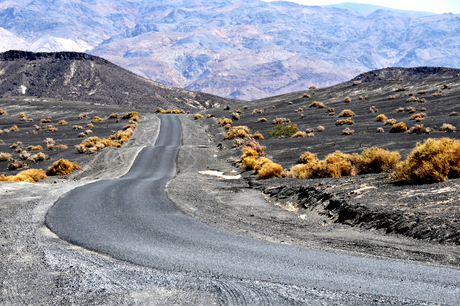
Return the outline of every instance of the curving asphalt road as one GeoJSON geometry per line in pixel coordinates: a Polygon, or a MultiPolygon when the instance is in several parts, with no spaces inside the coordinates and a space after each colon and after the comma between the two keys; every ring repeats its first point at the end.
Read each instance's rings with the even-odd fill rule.
{"type": "Polygon", "coordinates": [[[194,275],[203,275],[259,281],[265,281],[297,286],[323,288],[327,289],[411,299],[422,301],[458,305],[460,301],[460,274],[459,270],[363,258],[318,251],[241,237],[203,224],[181,212],[168,198],[164,186],[176,173],[176,159],[182,136],[181,124],[177,116],[164,114],[161,118],[161,130],[155,145],[142,150],[128,173],[121,178],[98,181],[75,189],[61,197],[46,214],[46,225],[61,238],[74,244],[133,263],[168,271],[184,271],[194,275]]]}

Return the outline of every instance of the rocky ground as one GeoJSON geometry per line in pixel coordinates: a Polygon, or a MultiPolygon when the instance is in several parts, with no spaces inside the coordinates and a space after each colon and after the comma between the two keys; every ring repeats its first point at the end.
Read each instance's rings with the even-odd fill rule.
{"type": "MultiPolygon", "coordinates": [[[[266,146],[267,157],[280,164],[286,169],[296,164],[300,155],[306,151],[316,153],[320,159],[337,150],[347,153],[359,153],[365,148],[376,146],[398,151],[404,159],[417,143],[429,138],[449,137],[458,138],[457,132],[447,133],[438,129],[445,123],[459,126],[459,117],[450,115],[458,109],[460,94],[458,90],[459,82],[456,78],[444,80],[427,80],[371,83],[358,85],[346,84],[329,88],[305,91],[311,98],[303,97],[304,92],[270,98],[234,106],[231,110],[216,109],[202,114],[211,114],[216,117],[200,119],[201,126],[206,130],[220,160],[226,160],[235,166],[210,165],[212,169],[240,173],[239,163],[242,148],[234,147],[234,140],[223,140],[226,131],[217,122],[216,118],[229,117],[231,112],[241,109],[240,120],[234,121],[233,125],[247,125],[253,133],[260,131],[266,138],[259,143],[266,146]],[[315,137],[289,138],[268,137],[267,132],[273,128],[272,120],[280,117],[290,118],[302,130],[313,128],[315,137]],[[390,126],[375,120],[379,114],[405,122],[409,128],[419,123],[435,130],[429,134],[389,133],[390,126]],[[349,127],[354,130],[354,135],[340,135],[345,126],[337,126],[338,114],[345,109],[350,109],[357,114],[353,118],[355,124],[349,127]],[[421,123],[410,119],[413,113],[394,111],[400,108],[414,107],[417,113],[423,112],[428,115],[421,123]],[[425,97],[426,102],[406,102],[411,91],[419,98],[425,97]],[[309,108],[314,100],[325,103],[326,108],[309,108]],[[335,107],[335,114],[330,117],[326,107],[335,107]],[[368,110],[373,106],[379,110],[375,114],[368,110]],[[322,133],[316,129],[319,125],[326,127],[322,133]],[[353,100],[348,103],[343,101],[348,95],[353,100]],[[377,133],[377,127],[383,127],[384,133],[377,133]],[[404,87],[407,91],[396,91],[398,86],[404,87]],[[264,113],[253,113],[255,109],[263,109],[264,113]],[[443,96],[431,95],[442,90],[443,96]],[[426,90],[427,94],[417,94],[419,90],[426,90]],[[268,122],[257,122],[264,116],[268,122]],[[394,95],[395,99],[388,99],[389,95],[394,95]]],[[[279,178],[261,180],[250,171],[241,173],[243,179],[224,182],[225,188],[241,194],[258,190],[273,204],[285,210],[287,218],[278,224],[280,236],[288,227],[292,231],[288,239],[278,238],[285,242],[291,239],[302,245],[302,237],[311,237],[313,233],[310,227],[317,228],[318,239],[304,239],[311,244],[315,240],[318,247],[367,253],[379,256],[443,263],[458,266],[460,235],[458,191],[460,184],[459,179],[424,185],[400,185],[388,182],[386,174],[373,174],[350,177],[310,180],[279,178]]],[[[279,223],[278,217],[260,217],[260,213],[248,213],[246,230],[259,228],[253,224],[259,218],[279,223]]],[[[238,231],[244,231],[242,226],[238,226],[238,231]]]]}

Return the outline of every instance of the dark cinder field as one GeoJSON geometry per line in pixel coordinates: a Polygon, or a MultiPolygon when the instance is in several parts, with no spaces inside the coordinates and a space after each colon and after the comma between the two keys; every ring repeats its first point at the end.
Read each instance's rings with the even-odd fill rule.
{"type": "MultiPolygon", "coordinates": [[[[239,168],[242,147],[234,147],[234,140],[224,140],[225,130],[216,120],[223,117],[231,118],[231,112],[241,109],[240,120],[234,120],[232,126],[242,125],[250,128],[252,134],[258,131],[266,138],[258,142],[266,148],[267,157],[280,164],[287,170],[298,163],[299,156],[307,151],[317,154],[320,159],[338,150],[347,153],[361,153],[363,149],[375,146],[399,152],[404,160],[418,142],[431,138],[450,137],[459,139],[460,117],[460,78],[405,81],[384,81],[354,85],[350,82],[327,88],[315,89],[234,105],[231,110],[215,109],[201,113],[216,116],[209,118],[203,117],[199,123],[206,127],[216,146],[222,150],[222,157],[239,168]],[[277,118],[288,118],[302,131],[313,128],[314,137],[286,138],[268,137],[268,133],[276,125],[271,122],[277,118]],[[375,119],[380,114],[406,124],[408,129],[421,124],[432,129],[431,133],[389,133],[391,126],[375,119]],[[336,125],[340,112],[348,108],[355,113],[353,125],[336,125]],[[454,125],[458,131],[448,132],[439,130],[444,123],[454,125]],[[410,117],[418,113],[425,113],[426,117],[419,123],[410,117]],[[309,107],[315,101],[325,103],[325,108],[309,107]],[[354,135],[341,135],[346,126],[354,131],[354,135]],[[406,102],[410,95],[419,98],[419,102],[406,102]],[[335,108],[334,116],[329,113],[327,107],[335,108]],[[255,109],[263,109],[264,113],[253,113],[255,109]],[[320,125],[325,128],[322,133],[317,130],[320,125]],[[397,87],[404,87],[406,91],[397,91],[397,87]],[[375,107],[379,111],[371,112],[370,107],[375,107]],[[345,102],[345,97],[350,97],[352,102],[345,102]],[[413,113],[405,110],[410,107],[414,108],[413,113]],[[264,117],[268,122],[257,122],[264,117]],[[377,128],[383,128],[384,132],[377,132],[377,128]],[[432,96],[439,91],[442,95],[432,96]],[[405,109],[398,113],[397,108],[405,109]],[[427,91],[423,95],[418,91],[427,91]],[[396,98],[389,99],[390,94],[396,98]],[[421,98],[427,99],[422,103],[421,98]]],[[[306,211],[315,211],[329,219],[323,225],[338,223],[360,228],[449,244],[460,245],[460,202],[458,196],[460,180],[456,179],[432,184],[416,185],[399,185],[388,181],[388,174],[372,174],[349,177],[303,180],[284,178],[259,179],[252,171],[241,172],[250,187],[260,189],[271,201],[300,216],[306,211]]]]}
{"type": "MultiPolygon", "coordinates": [[[[41,145],[43,150],[27,152],[33,155],[38,152],[42,152],[49,156],[49,160],[35,161],[22,160],[26,164],[26,168],[12,170],[7,168],[11,161],[0,161],[0,174],[13,175],[25,169],[33,168],[46,170],[54,162],[62,158],[74,161],[83,166],[94,158],[94,154],[78,153],[74,146],[81,143],[86,138],[92,136],[107,138],[113,133],[123,128],[129,120],[121,119],[124,113],[135,110],[123,108],[106,106],[89,103],[64,101],[52,99],[25,97],[0,98],[0,106],[6,113],[0,116],[0,127],[2,131],[16,125],[19,129],[7,133],[3,132],[0,136],[0,152],[10,153],[13,159],[20,159],[20,154],[17,149],[26,151],[27,147],[41,145]],[[44,141],[48,138],[52,138],[56,145],[67,145],[68,149],[48,149],[44,141]],[[109,114],[118,113],[118,119],[109,119],[109,114]],[[25,113],[27,120],[23,121],[19,118],[20,113],[25,113]],[[91,122],[96,115],[104,120],[97,122],[91,122]],[[79,134],[89,130],[93,133],[80,137],[79,134]],[[54,126],[58,131],[48,131],[48,125],[54,126]],[[19,141],[23,143],[14,148],[9,147],[19,141]],[[50,119],[48,123],[41,123],[41,119],[50,119]],[[88,114],[83,118],[79,118],[79,115],[84,113],[88,114]],[[64,120],[68,123],[63,125],[57,122],[64,120]],[[79,126],[83,129],[74,129],[74,126],[79,126]],[[92,123],[95,127],[87,127],[92,123]],[[41,129],[37,130],[38,125],[41,129]]],[[[141,115],[152,111],[141,110],[141,115]]],[[[103,150],[109,150],[115,148],[106,148],[103,150]]]]}

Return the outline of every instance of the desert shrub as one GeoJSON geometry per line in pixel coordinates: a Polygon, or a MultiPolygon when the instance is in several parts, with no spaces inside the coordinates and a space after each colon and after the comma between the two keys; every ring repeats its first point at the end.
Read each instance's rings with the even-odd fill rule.
{"type": "Polygon", "coordinates": [[[93,123],[100,122],[102,122],[104,120],[98,116],[95,116],[92,120],[93,123]]]}
{"type": "Polygon", "coordinates": [[[4,115],[7,113],[2,109],[0,109],[0,115],[4,115]]]}
{"type": "Polygon", "coordinates": [[[42,128],[40,126],[36,125],[34,125],[34,128],[37,130],[41,130],[42,128]]]}
{"type": "Polygon", "coordinates": [[[206,118],[207,117],[208,118],[215,117],[215,115],[211,114],[207,114],[206,118]]]}
{"type": "Polygon", "coordinates": [[[385,114],[381,114],[377,116],[376,119],[377,121],[381,121],[383,122],[387,120],[388,119],[387,116],[383,115],[385,114]]]}
{"type": "Polygon", "coordinates": [[[239,114],[244,113],[240,110],[242,109],[237,109],[239,110],[234,111],[239,114]]]}
{"type": "Polygon", "coordinates": [[[317,131],[319,132],[323,132],[325,129],[325,127],[320,125],[320,126],[317,127],[317,131]]]}
{"type": "Polygon", "coordinates": [[[263,164],[263,166],[257,172],[257,176],[258,174],[259,178],[264,179],[276,176],[277,177],[281,177],[281,175],[283,171],[283,167],[279,164],[278,164],[271,161],[263,164]]]}
{"type": "Polygon", "coordinates": [[[316,86],[312,85],[308,88],[311,90],[316,89],[316,86]]]}
{"type": "Polygon", "coordinates": [[[356,170],[351,161],[352,156],[349,154],[345,154],[339,151],[335,151],[337,152],[327,155],[325,159],[320,161],[314,156],[307,160],[306,164],[297,165],[291,168],[287,175],[288,177],[292,177],[301,179],[318,178],[335,177],[348,176],[352,176],[356,174],[356,170]]]}
{"type": "Polygon", "coordinates": [[[90,123],[86,125],[88,126],[86,127],[93,128],[95,127],[94,124],[90,123]]]}
{"type": "Polygon", "coordinates": [[[371,147],[373,148],[363,150],[361,155],[357,154],[353,154],[351,160],[353,164],[356,168],[357,174],[379,173],[393,169],[400,160],[400,156],[399,152],[394,151],[392,152],[388,150],[375,147],[371,147]]]}
{"type": "Polygon", "coordinates": [[[397,92],[406,91],[406,88],[400,86],[399,85],[395,91],[397,92]]]}
{"type": "Polygon", "coordinates": [[[451,116],[459,116],[458,112],[454,112],[456,111],[452,112],[448,115],[451,116]]]}
{"type": "Polygon", "coordinates": [[[424,133],[427,134],[433,132],[431,131],[435,131],[432,128],[428,127],[426,127],[422,124],[419,125],[415,124],[413,128],[412,126],[408,131],[409,134],[420,134],[424,133]]]}
{"type": "Polygon", "coordinates": [[[63,125],[67,125],[68,123],[63,119],[59,121],[58,124],[63,125]]]}
{"type": "Polygon", "coordinates": [[[196,113],[194,116],[195,121],[196,120],[199,119],[203,117],[201,114],[196,113]]]}
{"type": "Polygon", "coordinates": [[[83,127],[78,125],[74,125],[73,128],[73,129],[77,130],[78,129],[83,129],[83,127]]]}
{"type": "Polygon", "coordinates": [[[55,143],[55,141],[51,138],[47,138],[42,142],[47,146],[56,144],[55,143]]]}
{"type": "Polygon", "coordinates": [[[64,149],[68,149],[68,146],[64,144],[59,144],[55,146],[55,149],[60,150],[64,149]]]}
{"type": "Polygon", "coordinates": [[[113,113],[111,114],[110,114],[108,118],[111,119],[117,119],[118,117],[118,113],[113,113]]]}
{"type": "Polygon", "coordinates": [[[378,112],[378,110],[375,106],[371,106],[369,109],[370,112],[373,113],[378,112]]]}
{"type": "Polygon", "coordinates": [[[17,142],[12,144],[12,145],[9,146],[10,149],[13,149],[18,147],[22,145],[22,142],[21,141],[17,141],[17,142]]]}
{"type": "Polygon", "coordinates": [[[92,130],[88,130],[90,129],[86,130],[85,131],[84,133],[87,135],[92,134],[93,134],[92,130]]]}
{"type": "Polygon", "coordinates": [[[315,135],[312,131],[312,133],[308,133],[307,136],[308,137],[315,137],[315,135]]]}
{"type": "Polygon", "coordinates": [[[407,127],[405,123],[404,122],[401,122],[393,124],[389,132],[392,133],[401,133],[406,131],[407,129],[407,127]]]}
{"type": "Polygon", "coordinates": [[[233,147],[239,147],[243,145],[244,144],[244,140],[240,138],[235,138],[237,139],[234,139],[233,143],[233,147]]]}
{"type": "Polygon", "coordinates": [[[305,132],[299,131],[295,133],[291,136],[293,138],[306,137],[307,133],[305,132]]]}
{"type": "Polygon", "coordinates": [[[51,125],[48,125],[47,128],[48,131],[53,132],[58,131],[58,130],[55,126],[51,125]]]}
{"type": "Polygon", "coordinates": [[[395,110],[397,112],[403,112],[404,110],[405,109],[401,107],[395,110]]]}
{"type": "Polygon", "coordinates": [[[22,151],[19,156],[22,160],[27,160],[32,156],[26,151],[22,151]]]}
{"type": "Polygon", "coordinates": [[[413,107],[408,107],[404,110],[407,112],[412,113],[416,112],[416,109],[413,107]]]}
{"type": "Polygon", "coordinates": [[[34,183],[42,180],[47,178],[45,171],[41,169],[29,169],[20,172],[14,176],[6,176],[3,174],[0,175],[0,181],[4,181],[19,182],[21,181],[34,183]]]}
{"type": "Polygon", "coordinates": [[[300,118],[304,119],[302,118],[305,118],[305,116],[306,115],[302,114],[301,113],[300,118]]]}
{"type": "Polygon", "coordinates": [[[378,133],[383,133],[384,131],[385,130],[381,127],[377,128],[377,130],[378,133]]]}
{"type": "Polygon", "coordinates": [[[324,103],[315,101],[311,103],[309,107],[325,108],[325,107],[324,103]]]}
{"type": "Polygon", "coordinates": [[[230,131],[226,133],[224,139],[233,139],[238,137],[242,138],[246,138],[248,136],[247,133],[249,133],[249,128],[245,126],[235,126],[231,128],[230,127],[230,131]]]}
{"type": "Polygon", "coordinates": [[[48,119],[42,119],[41,118],[40,123],[45,124],[45,123],[49,123],[52,121],[48,119]]]}
{"type": "Polygon", "coordinates": [[[428,117],[427,116],[427,114],[425,113],[419,113],[411,115],[411,119],[424,118],[428,117]]]}
{"type": "Polygon", "coordinates": [[[308,151],[304,152],[299,158],[298,162],[301,163],[306,164],[311,162],[315,160],[317,160],[317,158],[316,154],[312,153],[308,151]]]}
{"type": "Polygon", "coordinates": [[[299,131],[299,130],[296,124],[293,124],[286,123],[282,124],[279,124],[274,127],[270,130],[268,132],[268,136],[285,136],[289,137],[293,135],[297,132],[299,131]]]}
{"type": "Polygon", "coordinates": [[[78,134],[78,137],[86,137],[86,133],[82,132],[78,134]]]}
{"type": "Polygon", "coordinates": [[[294,103],[291,101],[287,103],[290,105],[294,103]]]}
{"type": "Polygon", "coordinates": [[[449,87],[449,85],[448,84],[444,84],[443,87],[444,89],[448,89],[449,87]]]}
{"type": "Polygon", "coordinates": [[[350,117],[355,116],[355,113],[352,111],[348,109],[346,109],[342,111],[339,115],[339,117],[350,117]]]}
{"type": "Polygon", "coordinates": [[[250,140],[245,142],[244,144],[246,148],[250,148],[254,150],[258,153],[258,156],[266,156],[266,154],[264,151],[266,148],[266,146],[263,146],[258,143],[260,142],[258,142],[253,139],[250,140]]]}
{"type": "Polygon", "coordinates": [[[273,120],[272,123],[273,124],[278,124],[291,123],[291,120],[287,118],[277,118],[273,120]]]}
{"type": "Polygon", "coordinates": [[[37,162],[35,161],[40,161],[49,160],[50,158],[49,156],[41,152],[37,152],[39,153],[33,155],[28,158],[28,160],[31,160],[37,162]]]}
{"type": "Polygon", "coordinates": [[[429,183],[433,182],[444,181],[450,178],[456,178],[460,176],[460,141],[455,139],[446,138],[434,139],[429,137],[423,144],[417,143],[416,148],[412,150],[408,157],[397,165],[395,172],[390,175],[390,179],[407,183],[429,183]]]}
{"type": "Polygon", "coordinates": [[[138,116],[138,117],[140,116],[139,112],[133,111],[131,112],[125,113],[122,117],[122,119],[131,119],[133,117],[138,116]]]}
{"type": "Polygon", "coordinates": [[[229,105],[225,105],[227,106],[224,106],[223,110],[230,110],[233,108],[229,105]]]}
{"type": "Polygon", "coordinates": [[[361,100],[365,99],[361,96],[358,96],[359,101],[360,100],[361,100]]]}
{"type": "Polygon", "coordinates": [[[329,107],[327,108],[328,112],[335,112],[335,108],[329,107]]]}
{"type": "Polygon", "coordinates": [[[452,132],[457,131],[457,128],[451,124],[444,123],[439,130],[442,131],[448,132],[452,132]]]}
{"type": "Polygon", "coordinates": [[[249,107],[250,106],[246,105],[242,107],[245,109],[249,109],[249,107]]]}
{"type": "Polygon", "coordinates": [[[295,109],[296,114],[298,112],[303,112],[303,108],[299,107],[301,108],[298,108],[296,111],[295,109]]]}
{"type": "Polygon", "coordinates": [[[26,114],[24,113],[20,113],[19,116],[19,118],[26,118],[26,114]]]}
{"type": "Polygon", "coordinates": [[[9,153],[4,152],[0,152],[0,161],[11,161],[13,159],[11,154],[9,153]]]}
{"type": "Polygon", "coordinates": [[[255,164],[257,159],[259,156],[259,155],[256,150],[253,149],[249,147],[245,147],[244,149],[243,147],[243,154],[241,157],[242,162],[242,166],[241,166],[243,170],[252,169],[254,169],[255,164]]]}
{"type": "Polygon", "coordinates": [[[231,115],[232,119],[235,120],[239,120],[240,118],[239,114],[235,112],[232,112],[231,115]]]}
{"type": "Polygon", "coordinates": [[[307,133],[309,133],[314,132],[314,128],[309,128],[304,131],[307,133]]]}
{"type": "Polygon", "coordinates": [[[26,164],[19,160],[13,159],[11,163],[8,165],[8,169],[13,170],[24,168],[26,167],[26,164]]]}
{"type": "Polygon", "coordinates": [[[83,144],[78,144],[80,145],[76,145],[75,148],[76,149],[78,153],[85,153],[87,150],[86,146],[83,144]]]}
{"type": "Polygon", "coordinates": [[[341,119],[336,121],[336,125],[354,125],[354,121],[350,118],[346,118],[348,119],[341,119]]]}
{"type": "Polygon", "coordinates": [[[134,124],[128,124],[126,125],[121,129],[126,130],[130,128],[133,129],[133,130],[137,128],[138,127],[134,124]]]}
{"type": "Polygon", "coordinates": [[[31,146],[33,145],[29,146],[25,149],[28,151],[36,151],[43,150],[43,147],[41,145],[31,146]]]}
{"type": "Polygon", "coordinates": [[[223,126],[227,125],[228,124],[232,124],[232,120],[228,118],[223,117],[219,119],[218,118],[218,123],[222,125],[223,126]]]}
{"type": "Polygon", "coordinates": [[[389,95],[388,99],[394,99],[397,98],[393,95],[389,95]]]}
{"type": "Polygon", "coordinates": [[[310,98],[310,95],[308,93],[304,93],[303,96],[305,98],[310,98]]]}
{"type": "Polygon", "coordinates": [[[265,118],[260,118],[259,117],[258,122],[267,122],[267,119],[265,118]]]}
{"type": "Polygon", "coordinates": [[[81,169],[81,168],[77,163],[76,161],[74,162],[73,163],[66,159],[61,159],[53,163],[53,165],[49,167],[46,171],[47,176],[48,175],[65,175],[73,171],[74,170],[81,169]]]}
{"type": "Polygon", "coordinates": [[[255,139],[264,139],[263,135],[258,131],[251,136],[255,139]]]}
{"type": "Polygon", "coordinates": [[[88,117],[87,116],[87,114],[86,113],[83,113],[79,114],[78,118],[81,119],[88,117]]]}
{"type": "Polygon", "coordinates": [[[416,93],[421,94],[425,94],[428,92],[425,90],[420,90],[416,93]]]}
{"type": "Polygon", "coordinates": [[[13,131],[17,131],[18,129],[19,128],[15,125],[13,126],[8,130],[13,131]]]}
{"type": "Polygon", "coordinates": [[[157,107],[155,111],[155,113],[160,113],[164,114],[165,112],[165,110],[159,107],[157,107]]]}
{"type": "Polygon", "coordinates": [[[351,130],[351,129],[347,127],[347,128],[344,129],[341,134],[344,135],[354,135],[354,130],[351,130]]]}
{"type": "Polygon", "coordinates": [[[226,124],[224,127],[225,130],[229,130],[231,128],[231,124],[226,124]]]}
{"type": "Polygon", "coordinates": [[[252,113],[253,114],[262,113],[260,114],[264,113],[265,110],[263,109],[258,110],[260,109],[254,109],[252,113]]]}
{"type": "Polygon", "coordinates": [[[416,102],[420,100],[421,99],[414,97],[416,96],[411,96],[405,101],[408,102],[416,102]]]}
{"type": "Polygon", "coordinates": [[[4,128],[3,133],[7,134],[11,131],[9,129],[5,129],[4,128]]]}
{"type": "Polygon", "coordinates": [[[359,81],[354,81],[353,84],[353,86],[356,86],[361,84],[361,82],[359,81]]]}
{"type": "Polygon", "coordinates": [[[352,100],[350,97],[346,97],[344,100],[344,102],[350,103],[352,100]]]}
{"type": "Polygon", "coordinates": [[[443,93],[438,91],[438,92],[433,93],[432,96],[434,97],[443,96],[443,93]]]}

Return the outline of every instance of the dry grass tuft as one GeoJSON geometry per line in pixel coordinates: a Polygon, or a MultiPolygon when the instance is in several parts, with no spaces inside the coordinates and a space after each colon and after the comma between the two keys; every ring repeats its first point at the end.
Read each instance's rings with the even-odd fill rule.
{"type": "Polygon", "coordinates": [[[255,139],[264,139],[263,135],[258,131],[251,136],[255,139]]]}
{"type": "Polygon", "coordinates": [[[439,130],[441,131],[448,132],[452,132],[457,131],[457,128],[451,124],[445,123],[444,123],[439,130]]]}
{"type": "Polygon", "coordinates": [[[11,154],[9,153],[4,152],[0,152],[0,161],[11,161],[13,159],[11,154]]]}
{"type": "Polygon", "coordinates": [[[405,123],[404,122],[401,122],[393,124],[389,132],[392,133],[401,133],[407,131],[407,127],[405,123]]]}
{"type": "Polygon", "coordinates": [[[19,128],[15,125],[13,126],[8,130],[12,132],[14,131],[17,131],[18,129],[19,128]]]}
{"type": "Polygon", "coordinates": [[[451,178],[458,178],[460,175],[460,141],[456,139],[446,138],[434,139],[429,137],[423,144],[417,143],[417,147],[413,150],[406,159],[398,164],[395,172],[390,175],[390,179],[406,183],[413,183],[418,184],[445,181],[451,178]]]}
{"type": "Polygon", "coordinates": [[[47,175],[65,175],[73,171],[74,170],[81,169],[81,168],[77,163],[76,161],[74,162],[73,163],[66,159],[61,159],[53,163],[53,165],[48,168],[46,172],[47,175]]]}
{"type": "Polygon", "coordinates": [[[376,119],[377,121],[381,121],[383,122],[387,120],[388,119],[387,116],[383,115],[385,114],[381,114],[377,116],[376,119]]]}
{"type": "Polygon", "coordinates": [[[249,132],[249,128],[246,126],[234,126],[236,127],[231,127],[229,132],[227,132],[224,138],[225,139],[233,139],[238,137],[243,138],[245,138],[249,135],[247,135],[249,132]]]}
{"type": "Polygon", "coordinates": [[[111,119],[117,119],[118,117],[118,113],[113,113],[111,114],[110,114],[108,118],[111,119]]]}
{"type": "Polygon", "coordinates": [[[317,127],[317,131],[319,132],[323,132],[325,129],[325,127],[320,125],[320,126],[317,127]]]}
{"type": "Polygon", "coordinates": [[[377,130],[378,133],[383,133],[384,131],[385,130],[381,127],[377,128],[377,130]]]}
{"type": "Polygon", "coordinates": [[[219,119],[218,118],[218,123],[222,125],[223,126],[227,125],[228,124],[232,124],[232,120],[228,118],[223,117],[219,119]]]}
{"type": "Polygon", "coordinates": [[[349,109],[346,109],[342,111],[339,115],[339,117],[351,117],[355,116],[355,113],[349,109]]]}
{"type": "Polygon", "coordinates": [[[350,103],[352,100],[350,97],[346,97],[344,100],[344,102],[350,103]]]}
{"type": "Polygon", "coordinates": [[[139,112],[133,111],[131,112],[125,113],[122,117],[122,119],[131,119],[131,118],[136,116],[138,117],[140,116],[139,112]]]}
{"type": "Polygon", "coordinates": [[[325,107],[324,103],[315,101],[311,103],[309,107],[324,108],[325,108],[325,107]]]}
{"type": "Polygon", "coordinates": [[[51,125],[48,125],[47,128],[48,131],[53,132],[58,131],[58,130],[55,126],[51,125]]]}
{"type": "Polygon", "coordinates": [[[409,134],[426,134],[430,133],[435,130],[429,127],[426,127],[422,124],[419,125],[415,124],[413,128],[412,126],[408,131],[409,134]]]}
{"type": "Polygon", "coordinates": [[[58,123],[58,124],[63,125],[67,125],[68,123],[63,119],[64,120],[60,120],[58,123]]]}
{"type": "Polygon", "coordinates": [[[47,178],[45,171],[41,169],[29,169],[19,172],[17,175],[13,176],[6,176],[3,174],[0,175],[0,181],[21,182],[21,181],[35,183],[47,178]]]}
{"type": "Polygon", "coordinates": [[[28,151],[38,151],[43,150],[43,147],[41,145],[31,146],[33,145],[29,146],[25,149],[28,151]]]}
{"type": "Polygon", "coordinates": [[[346,128],[342,131],[341,135],[354,135],[354,130],[351,130],[351,129],[347,127],[348,128],[346,128]]]}
{"type": "Polygon", "coordinates": [[[100,122],[102,122],[104,120],[98,116],[95,116],[92,120],[93,123],[100,122]]]}
{"type": "Polygon", "coordinates": [[[203,117],[201,114],[196,113],[194,116],[195,121],[196,120],[199,119],[203,117]]]}
{"type": "Polygon", "coordinates": [[[263,117],[264,118],[260,118],[259,117],[258,122],[267,122],[268,120],[267,119],[263,117]]]}
{"type": "Polygon", "coordinates": [[[306,137],[307,135],[307,133],[305,132],[299,131],[295,133],[291,136],[291,138],[295,138],[306,137]]]}
{"type": "Polygon", "coordinates": [[[88,117],[87,116],[87,114],[85,113],[81,113],[78,118],[81,119],[88,117]]]}
{"type": "Polygon", "coordinates": [[[88,126],[86,127],[93,128],[95,127],[94,124],[90,123],[86,125],[88,126]]]}
{"type": "Polygon", "coordinates": [[[348,118],[346,119],[337,120],[336,122],[336,125],[354,125],[354,121],[350,118],[348,118]]]}
{"type": "Polygon", "coordinates": [[[19,116],[19,118],[26,118],[26,114],[24,113],[20,113],[19,116]]]}

